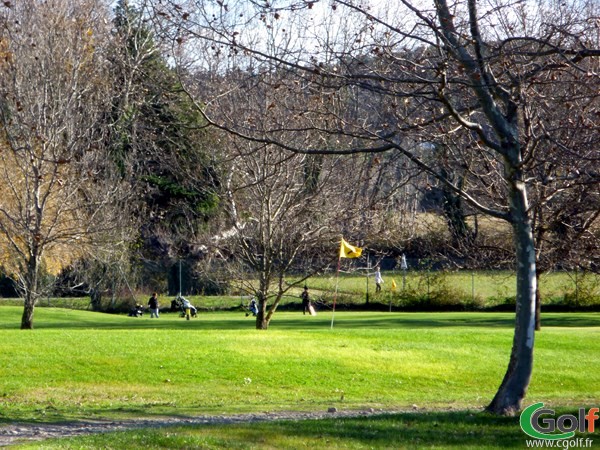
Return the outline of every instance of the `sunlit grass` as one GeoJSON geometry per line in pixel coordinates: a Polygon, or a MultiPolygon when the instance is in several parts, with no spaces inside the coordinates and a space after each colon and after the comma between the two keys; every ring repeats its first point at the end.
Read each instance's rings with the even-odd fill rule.
{"type": "MultiPolygon", "coordinates": [[[[316,318],[289,312],[277,313],[269,331],[255,331],[253,320],[240,312],[201,314],[197,320],[184,321],[175,314],[163,314],[159,320],[58,309],[38,309],[33,331],[18,331],[20,308],[4,307],[0,318],[0,419],[46,420],[68,418],[293,410],[324,410],[331,406],[348,409],[371,408],[481,408],[492,398],[507,365],[512,338],[513,315],[506,313],[337,313],[331,330],[331,312],[321,312],[316,318]]],[[[600,362],[591,356],[600,350],[600,314],[545,315],[545,329],[538,334],[535,371],[529,394],[533,398],[562,405],[588,401],[600,397],[600,362]]]]}
{"type": "MultiPolygon", "coordinates": [[[[496,303],[516,296],[516,284],[514,272],[492,271],[469,271],[441,272],[422,270],[408,270],[405,274],[402,270],[382,272],[384,278],[383,293],[391,293],[396,296],[401,296],[403,288],[426,296],[428,291],[433,292],[442,285],[450,287],[461,292],[464,300],[475,298],[481,299],[483,305],[496,303]],[[396,289],[392,289],[392,279],[396,285],[396,289]]],[[[367,271],[360,274],[354,273],[344,273],[337,277],[333,274],[328,276],[312,277],[307,284],[312,288],[318,290],[320,295],[330,296],[337,289],[338,293],[349,296],[358,296],[363,300],[367,291],[371,293],[371,299],[378,299],[374,295],[375,285],[372,277],[366,277],[367,271]]],[[[577,284],[582,282],[582,274],[578,279],[574,273],[560,272],[544,273],[540,279],[540,287],[542,299],[546,303],[552,303],[564,297],[565,293],[574,292],[577,284]]],[[[586,276],[595,278],[594,274],[586,276]]],[[[600,286],[599,279],[595,284],[600,286]]],[[[600,289],[596,294],[600,296],[600,289]]]]}

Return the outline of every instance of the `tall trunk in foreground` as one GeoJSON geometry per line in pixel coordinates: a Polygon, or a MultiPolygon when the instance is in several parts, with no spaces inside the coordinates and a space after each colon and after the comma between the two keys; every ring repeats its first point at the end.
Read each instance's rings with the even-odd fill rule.
{"type": "Polygon", "coordinates": [[[526,189],[518,167],[518,161],[511,161],[506,157],[506,176],[509,186],[510,215],[513,231],[516,259],[517,290],[515,330],[511,354],[508,367],[503,380],[492,402],[485,409],[493,414],[510,415],[518,414],[529,385],[532,373],[535,326],[536,282],[536,262],[531,220],[529,214],[526,189]]]}

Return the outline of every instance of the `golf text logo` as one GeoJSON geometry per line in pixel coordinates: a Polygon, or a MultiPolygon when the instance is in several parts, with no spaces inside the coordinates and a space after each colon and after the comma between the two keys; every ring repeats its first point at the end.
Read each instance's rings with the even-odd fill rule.
{"type": "Polygon", "coordinates": [[[552,417],[540,418],[545,415],[554,415],[555,411],[551,409],[543,408],[544,404],[541,402],[531,405],[522,411],[520,418],[520,425],[523,431],[530,436],[537,439],[555,440],[568,439],[574,436],[576,431],[592,433],[595,431],[595,422],[599,417],[600,408],[595,407],[589,409],[586,414],[585,408],[580,408],[577,416],[570,414],[561,415],[556,420],[552,417]]]}

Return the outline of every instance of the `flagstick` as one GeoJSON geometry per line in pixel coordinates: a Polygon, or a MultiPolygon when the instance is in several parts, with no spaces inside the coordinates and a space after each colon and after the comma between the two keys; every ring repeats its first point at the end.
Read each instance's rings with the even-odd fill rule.
{"type": "Polygon", "coordinates": [[[333,302],[332,316],[331,325],[331,329],[333,329],[334,317],[335,313],[335,309],[338,291],[339,283],[339,274],[341,263],[341,254],[338,260],[338,264],[336,274],[336,285],[333,302]]]}

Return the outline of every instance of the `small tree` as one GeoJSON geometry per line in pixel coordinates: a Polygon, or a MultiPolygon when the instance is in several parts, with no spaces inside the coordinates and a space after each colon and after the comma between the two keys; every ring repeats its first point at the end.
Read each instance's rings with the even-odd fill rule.
{"type": "MultiPolygon", "coordinates": [[[[257,318],[257,328],[266,329],[283,296],[307,277],[325,268],[335,259],[340,234],[355,241],[382,242],[401,239],[402,231],[395,233],[384,229],[389,220],[388,211],[412,198],[408,184],[418,170],[395,155],[358,154],[351,158],[328,157],[318,154],[282,154],[277,147],[266,143],[254,143],[222,132],[216,166],[227,168],[220,194],[225,213],[222,224],[209,224],[197,239],[196,249],[211,249],[221,255],[226,263],[221,265],[230,280],[241,281],[243,290],[257,296],[260,312],[257,318]],[[290,275],[294,275],[295,282],[289,283],[290,275]]],[[[198,99],[235,85],[253,85],[253,90],[239,91],[220,104],[220,116],[231,117],[251,127],[267,128],[276,124],[294,102],[284,87],[290,81],[286,72],[259,73],[232,71],[218,78],[201,72],[185,77],[185,87],[191,98],[198,99]],[[256,117],[262,104],[265,111],[259,122],[256,117]]],[[[318,141],[326,147],[336,148],[337,137],[308,132],[302,136],[288,136],[290,146],[300,139],[306,146],[318,141]]],[[[310,94],[312,86],[295,100],[308,102],[310,108],[319,108],[325,100],[310,94]]],[[[331,108],[344,108],[341,104],[329,103],[331,108]]],[[[193,169],[186,172],[190,178],[194,178],[193,169]]],[[[209,264],[213,276],[217,271],[209,264]]],[[[290,123],[297,119],[290,116],[290,123]]]]}
{"type": "Polygon", "coordinates": [[[307,278],[331,263],[335,255],[335,251],[328,252],[339,225],[339,220],[347,211],[335,202],[335,172],[330,161],[322,161],[318,175],[310,174],[307,168],[314,163],[308,155],[282,155],[277,149],[270,146],[253,146],[235,140],[231,145],[236,151],[231,170],[231,175],[225,195],[229,211],[228,222],[233,224],[230,236],[219,241],[213,241],[216,248],[230,260],[228,276],[241,284],[242,289],[256,296],[259,307],[256,323],[256,329],[266,330],[284,295],[307,278]],[[289,282],[292,275],[296,281],[289,282]]]}

